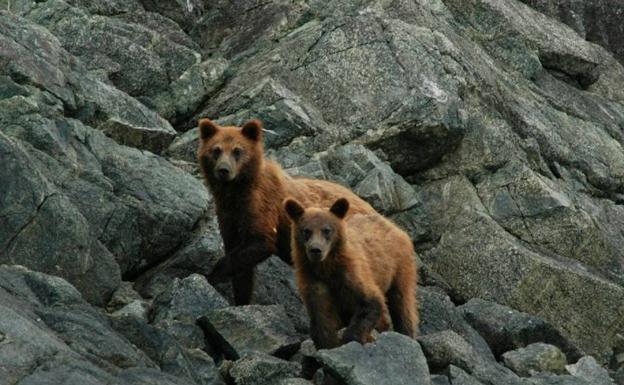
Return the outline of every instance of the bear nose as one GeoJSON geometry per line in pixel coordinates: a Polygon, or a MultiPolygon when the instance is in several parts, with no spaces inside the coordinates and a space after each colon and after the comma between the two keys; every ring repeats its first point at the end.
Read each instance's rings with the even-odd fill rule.
{"type": "Polygon", "coordinates": [[[222,167],[218,169],[217,172],[220,178],[225,179],[229,177],[230,171],[230,170],[224,167],[222,167]]]}
{"type": "Polygon", "coordinates": [[[308,252],[309,252],[310,256],[316,258],[320,258],[322,252],[320,248],[316,247],[311,247],[308,252]]]}

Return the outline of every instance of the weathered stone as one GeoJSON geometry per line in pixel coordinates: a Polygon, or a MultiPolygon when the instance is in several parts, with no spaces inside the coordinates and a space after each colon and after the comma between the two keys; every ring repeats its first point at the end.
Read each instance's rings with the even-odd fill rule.
{"type": "Polygon", "coordinates": [[[228,358],[237,359],[245,354],[253,352],[260,352],[286,358],[291,356],[298,348],[302,339],[296,332],[282,305],[246,305],[248,306],[230,307],[210,311],[198,320],[198,324],[202,327],[211,345],[218,349],[228,358]]]}
{"type": "Polygon", "coordinates": [[[373,343],[363,345],[353,342],[331,350],[318,350],[317,359],[322,363],[324,368],[341,381],[348,385],[363,384],[395,384],[400,383],[423,384],[430,385],[430,379],[429,370],[422,351],[417,342],[397,333],[389,332],[383,334],[373,343]]]}
{"type": "Polygon", "coordinates": [[[564,373],[567,362],[565,355],[555,346],[542,343],[534,343],[525,347],[504,353],[502,356],[504,364],[520,376],[527,377],[535,373],[544,372],[548,372],[556,374],[564,373]]]}

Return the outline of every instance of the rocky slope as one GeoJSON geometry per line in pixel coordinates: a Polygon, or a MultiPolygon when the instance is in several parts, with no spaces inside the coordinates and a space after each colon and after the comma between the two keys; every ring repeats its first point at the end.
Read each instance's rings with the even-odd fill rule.
{"type": "Polygon", "coordinates": [[[331,375],[346,384],[595,384],[624,383],[624,78],[617,5],[610,14],[605,1],[588,4],[528,2],[543,14],[516,0],[318,1],[184,1],[0,0],[0,265],[0,384],[306,384],[331,375]],[[218,122],[239,124],[251,117],[265,121],[268,152],[293,174],[332,179],[347,185],[411,233],[420,255],[421,338],[414,342],[392,333],[382,334],[375,344],[315,352],[307,338],[307,320],[289,267],[275,257],[259,266],[255,306],[231,308],[228,285],[212,285],[203,277],[223,254],[210,197],[197,176],[195,123],[198,117],[219,118],[218,122]]]}

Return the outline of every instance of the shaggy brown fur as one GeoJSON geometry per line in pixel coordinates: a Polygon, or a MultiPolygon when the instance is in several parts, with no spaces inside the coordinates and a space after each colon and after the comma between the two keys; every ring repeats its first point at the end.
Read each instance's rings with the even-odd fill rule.
{"type": "Polygon", "coordinates": [[[418,314],[415,294],[417,278],[413,246],[408,235],[391,222],[378,214],[358,214],[345,218],[349,208],[349,201],[340,198],[330,209],[312,208],[304,209],[300,202],[288,198],[283,205],[294,224],[292,230],[292,249],[298,287],[307,308],[311,321],[311,336],[317,348],[331,348],[350,341],[366,342],[371,340],[370,334],[374,327],[383,330],[388,328],[388,311],[395,331],[414,337],[418,324],[418,314]],[[336,332],[343,327],[347,327],[340,342],[336,332]]]}
{"type": "Polygon", "coordinates": [[[225,249],[225,256],[215,267],[210,280],[232,279],[235,301],[237,305],[250,304],[253,288],[254,266],[275,253],[290,264],[290,222],[283,209],[282,202],[286,196],[293,196],[305,204],[327,207],[339,197],[346,196],[351,200],[354,213],[375,213],[373,208],[345,187],[326,181],[290,177],[275,163],[264,158],[261,123],[256,120],[249,121],[242,127],[221,127],[206,118],[199,121],[200,141],[198,151],[198,160],[207,185],[215,198],[217,215],[225,249]]]}

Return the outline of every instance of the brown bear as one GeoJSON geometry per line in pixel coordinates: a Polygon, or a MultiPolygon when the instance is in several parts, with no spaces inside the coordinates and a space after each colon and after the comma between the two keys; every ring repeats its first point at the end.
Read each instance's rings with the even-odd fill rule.
{"type": "Polygon", "coordinates": [[[345,196],[351,200],[354,212],[365,213],[376,213],[373,208],[346,188],[337,184],[325,181],[290,177],[276,163],[264,158],[262,123],[257,120],[249,121],[241,127],[221,127],[208,119],[201,119],[198,124],[200,140],[198,150],[198,161],[206,183],[215,198],[216,210],[225,250],[225,257],[218,262],[209,278],[213,281],[228,278],[232,280],[235,305],[250,304],[253,290],[254,266],[274,254],[290,263],[290,222],[281,204],[286,196],[293,196],[306,204],[329,207],[338,197],[345,196]]]}
{"type": "Polygon", "coordinates": [[[418,324],[418,314],[415,294],[417,277],[413,246],[410,237],[390,221],[378,214],[358,214],[345,218],[349,209],[349,200],[342,198],[335,201],[330,209],[318,208],[305,208],[295,199],[285,199],[284,208],[293,222],[291,239],[297,284],[311,320],[311,336],[317,348],[333,348],[349,341],[367,342],[371,340],[370,334],[375,327],[382,330],[387,328],[387,313],[389,313],[395,331],[414,338],[418,324]],[[341,327],[346,327],[341,340],[336,333],[341,327]]]}

